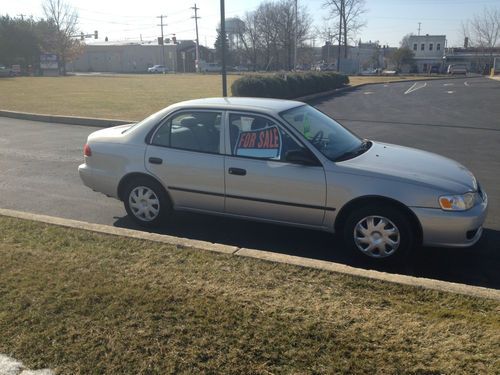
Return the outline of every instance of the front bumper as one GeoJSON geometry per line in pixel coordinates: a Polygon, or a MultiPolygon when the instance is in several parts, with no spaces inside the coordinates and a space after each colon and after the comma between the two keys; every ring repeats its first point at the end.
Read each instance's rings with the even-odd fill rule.
{"type": "Polygon", "coordinates": [[[488,209],[488,204],[486,194],[484,194],[484,201],[469,210],[460,212],[445,211],[435,208],[424,208],[410,207],[417,217],[421,224],[423,235],[423,246],[448,247],[468,247],[474,245],[480,238],[482,234],[482,226],[486,218],[488,209]]]}

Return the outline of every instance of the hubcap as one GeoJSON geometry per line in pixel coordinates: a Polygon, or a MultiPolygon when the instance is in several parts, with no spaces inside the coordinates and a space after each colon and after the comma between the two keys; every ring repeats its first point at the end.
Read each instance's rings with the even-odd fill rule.
{"type": "Polygon", "coordinates": [[[368,256],[375,258],[382,258],[387,257],[395,253],[400,244],[400,234],[398,229],[394,223],[385,217],[379,216],[369,216],[360,220],[354,227],[354,241],[358,249],[368,256]]]}
{"type": "Polygon", "coordinates": [[[148,222],[154,220],[158,215],[160,211],[160,204],[159,199],[153,190],[148,187],[143,186],[139,186],[132,190],[129,196],[129,205],[134,216],[142,221],[148,222]]]}

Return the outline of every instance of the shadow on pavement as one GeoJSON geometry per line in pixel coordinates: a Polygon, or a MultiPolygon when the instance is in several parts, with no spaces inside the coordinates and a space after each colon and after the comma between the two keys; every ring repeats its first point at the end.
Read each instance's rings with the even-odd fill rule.
{"type": "MultiPolygon", "coordinates": [[[[374,263],[370,260],[346,250],[339,237],[325,232],[269,224],[189,213],[175,213],[170,222],[152,232],[205,241],[269,251],[285,254],[335,262],[357,267],[455,282],[500,289],[500,230],[485,229],[482,239],[474,246],[466,249],[422,248],[417,249],[400,263],[387,265],[374,263]]],[[[145,230],[126,217],[116,217],[115,226],[131,229],[145,230]]]]}

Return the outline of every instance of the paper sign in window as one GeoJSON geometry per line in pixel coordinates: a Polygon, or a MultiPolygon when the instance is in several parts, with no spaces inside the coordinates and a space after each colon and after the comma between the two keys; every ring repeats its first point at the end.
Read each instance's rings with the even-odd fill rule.
{"type": "Polygon", "coordinates": [[[279,158],[281,153],[282,141],[280,132],[277,126],[271,126],[266,128],[250,131],[245,131],[240,133],[235,146],[234,155],[261,158],[279,158]]]}

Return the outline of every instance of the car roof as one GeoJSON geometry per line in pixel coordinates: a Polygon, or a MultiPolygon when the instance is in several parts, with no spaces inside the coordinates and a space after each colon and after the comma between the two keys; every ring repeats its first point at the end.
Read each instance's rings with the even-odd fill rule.
{"type": "Polygon", "coordinates": [[[210,107],[228,110],[249,110],[256,109],[270,112],[277,113],[299,106],[304,105],[304,103],[297,101],[277,99],[267,98],[237,97],[215,97],[216,98],[193,99],[195,100],[184,101],[173,105],[172,107],[200,107],[205,108],[210,107]]]}

